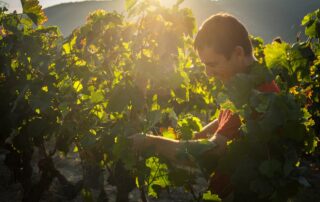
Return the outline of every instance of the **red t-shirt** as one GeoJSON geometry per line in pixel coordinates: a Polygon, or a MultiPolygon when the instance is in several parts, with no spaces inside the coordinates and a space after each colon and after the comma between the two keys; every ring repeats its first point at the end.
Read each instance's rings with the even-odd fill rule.
{"type": "Polygon", "coordinates": [[[279,87],[277,85],[274,80],[270,83],[263,84],[257,87],[257,91],[258,90],[262,92],[269,93],[275,92],[273,93],[279,93],[280,91],[279,87]]]}

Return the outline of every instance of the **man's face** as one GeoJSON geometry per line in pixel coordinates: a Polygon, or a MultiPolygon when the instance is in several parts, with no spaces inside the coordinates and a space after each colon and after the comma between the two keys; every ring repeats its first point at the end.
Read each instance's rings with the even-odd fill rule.
{"type": "Polygon", "coordinates": [[[240,72],[242,68],[241,67],[242,63],[241,56],[235,52],[231,55],[230,59],[228,59],[222,54],[220,54],[215,51],[211,48],[206,47],[198,51],[201,61],[205,64],[206,68],[206,71],[207,75],[211,77],[212,76],[220,80],[224,83],[231,79],[235,74],[240,72]]]}

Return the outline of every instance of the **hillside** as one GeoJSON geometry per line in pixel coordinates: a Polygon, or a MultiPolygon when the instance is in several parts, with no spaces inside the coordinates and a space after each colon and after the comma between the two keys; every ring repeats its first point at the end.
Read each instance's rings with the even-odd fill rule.
{"type": "MultiPolygon", "coordinates": [[[[181,5],[192,8],[193,12],[197,19],[198,24],[200,25],[202,21],[212,14],[219,12],[228,12],[238,17],[246,26],[251,34],[260,36],[268,41],[277,36],[279,36],[288,41],[294,41],[297,33],[299,32],[299,25],[303,16],[308,13],[320,7],[320,1],[292,0],[222,0],[218,1],[202,0],[185,0],[185,2],[181,5]]],[[[65,36],[69,35],[74,28],[84,23],[89,12],[99,9],[122,11],[124,10],[124,0],[115,0],[111,1],[90,1],[74,3],[66,3],[44,9],[49,19],[47,23],[49,25],[58,25],[65,36]]]]}
{"type": "Polygon", "coordinates": [[[46,25],[57,25],[61,30],[64,36],[68,35],[77,27],[85,23],[87,17],[89,13],[94,11],[98,9],[102,9],[110,11],[114,10],[119,11],[123,10],[123,5],[122,1],[92,1],[76,2],[60,4],[55,6],[49,7],[44,9],[45,14],[49,17],[46,25]]]}

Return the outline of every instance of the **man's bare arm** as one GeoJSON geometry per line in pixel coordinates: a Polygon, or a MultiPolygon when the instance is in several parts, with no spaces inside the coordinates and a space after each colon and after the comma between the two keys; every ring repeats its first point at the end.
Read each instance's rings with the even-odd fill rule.
{"type": "Polygon", "coordinates": [[[195,139],[204,139],[211,138],[216,131],[218,127],[218,119],[215,119],[215,120],[211,122],[205,126],[204,126],[202,130],[196,133],[195,134],[194,140],[195,139]]]}
{"type": "MultiPolygon", "coordinates": [[[[174,164],[180,165],[191,166],[191,167],[196,165],[190,159],[182,158],[178,158],[178,154],[183,151],[187,148],[203,148],[209,145],[204,145],[203,140],[192,140],[186,141],[169,139],[164,137],[151,135],[145,135],[137,134],[133,139],[133,144],[134,150],[142,152],[149,148],[154,150],[155,153],[165,158],[174,164]]],[[[225,151],[227,139],[223,136],[219,135],[214,135],[209,141],[212,143],[210,148],[211,148],[209,152],[213,154],[217,154],[217,155],[221,154],[225,151]]]]}

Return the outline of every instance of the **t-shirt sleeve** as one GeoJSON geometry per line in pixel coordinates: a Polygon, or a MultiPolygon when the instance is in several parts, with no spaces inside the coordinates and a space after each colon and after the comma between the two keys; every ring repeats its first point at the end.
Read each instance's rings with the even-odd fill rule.
{"type": "Polygon", "coordinates": [[[257,91],[258,90],[262,92],[269,93],[279,93],[280,91],[280,89],[277,84],[276,84],[274,80],[272,82],[263,84],[257,87],[257,91]]]}

